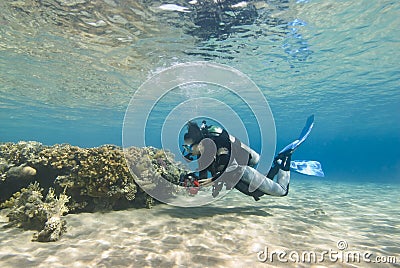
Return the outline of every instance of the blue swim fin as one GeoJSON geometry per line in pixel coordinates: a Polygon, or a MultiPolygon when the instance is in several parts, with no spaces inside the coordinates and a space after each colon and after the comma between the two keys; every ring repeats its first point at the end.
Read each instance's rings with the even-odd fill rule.
{"type": "MultiPolygon", "coordinates": [[[[324,173],[321,164],[317,161],[295,160],[290,162],[290,168],[292,171],[307,175],[313,176],[324,177],[324,173]]],[[[281,150],[279,153],[280,154],[287,152],[291,153],[299,147],[308,137],[314,125],[314,115],[311,115],[307,120],[305,125],[302,131],[297,140],[294,141],[281,150]]]]}
{"type": "Polygon", "coordinates": [[[323,172],[321,164],[317,161],[297,160],[295,160],[290,162],[290,169],[293,171],[303,174],[307,175],[320,177],[324,177],[324,172],[323,172]]]}
{"type": "Polygon", "coordinates": [[[289,144],[281,150],[278,154],[280,154],[289,151],[292,153],[294,153],[292,152],[305,141],[309,135],[314,125],[314,115],[310,115],[312,116],[308,117],[307,121],[298,139],[289,144]]]}

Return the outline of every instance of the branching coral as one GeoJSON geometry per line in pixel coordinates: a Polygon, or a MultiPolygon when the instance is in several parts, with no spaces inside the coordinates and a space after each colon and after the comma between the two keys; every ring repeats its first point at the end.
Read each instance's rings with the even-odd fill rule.
{"type": "Polygon", "coordinates": [[[36,181],[34,184],[30,184],[28,188],[24,188],[19,192],[15,193],[8,201],[4,202],[3,207],[6,207],[10,209],[8,216],[11,226],[21,227],[27,229],[31,229],[42,230],[36,235],[35,235],[33,240],[42,242],[57,241],[66,230],[66,222],[61,217],[69,211],[65,204],[70,200],[68,196],[62,193],[58,199],[55,195],[54,189],[50,188],[48,193],[44,201],[42,193],[43,190],[36,181]]]}

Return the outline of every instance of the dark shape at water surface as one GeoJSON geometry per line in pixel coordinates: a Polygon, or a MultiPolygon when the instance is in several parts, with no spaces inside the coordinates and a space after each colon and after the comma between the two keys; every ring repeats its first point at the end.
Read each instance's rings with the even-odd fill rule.
{"type": "Polygon", "coordinates": [[[235,1],[200,1],[196,4],[192,13],[191,18],[195,26],[194,28],[189,30],[188,32],[193,35],[207,40],[211,38],[226,39],[230,36],[231,33],[237,31],[240,32],[244,30],[239,28],[236,30],[234,28],[239,26],[248,25],[252,25],[258,17],[258,13],[256,7],[252,3],[240,5],[243,1],[233,0],[235,1]]]}
{"type": "Polygon", "coordinates": [[[263,40],[273,37],[277,40],[283,41],[291,31],[288,27],[289,23],[286,19],[277,17],[274,13],[289,10],[289,1],[251,1],[229,0],[220,0],[216,1],[200,0],[188,7],[190,11],[181,15],[181,20],[175,21],[172,25],[183,28],[186,34],[193,36],[199,40],[194,49],[184,50],[187,55],[200,57],[206,60],[212,60],[216,58],[221,58],[225,60],[234,60],[236,54],[244,51],[249,44],[260,38],[263,40]]]}

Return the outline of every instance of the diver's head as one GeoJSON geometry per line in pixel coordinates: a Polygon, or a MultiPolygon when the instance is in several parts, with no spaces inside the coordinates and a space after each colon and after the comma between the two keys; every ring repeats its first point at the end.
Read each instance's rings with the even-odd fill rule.
{"type": "Polygon", "coordinates": [[[184,139],[184,143],[187,145],[191,146],[195,144],[198,144],[203,138],[202,132],[201,131],[199,127],[196,122],[189,121],[187,124],[188,130],[186,134],[185,132],[184,139]]]}
{"type": "Polygon", "coordinates": [[[192,155],[199,155],[200,153],[199,144],[202,139],[203,139],[203,135],[199,127],[196,122],[190,121],[187,124],[188,130],[186,134],[185,132],[184,139],[184,145],[183,145],[185,150],[192,155]]]}

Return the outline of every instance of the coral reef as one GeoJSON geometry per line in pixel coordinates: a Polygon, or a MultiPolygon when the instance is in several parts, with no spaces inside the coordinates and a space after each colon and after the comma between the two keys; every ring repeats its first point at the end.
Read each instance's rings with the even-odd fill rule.
{"type": "MultiPolygon", "coordinates": [[[[157,202],[146,192],[156,187],[159,182],[167,180],[173,185],[178,185],[180,173],[188,171],[179,163],[174,161],[174,156],[169,152],[151,147],[140,148],[132,147],[124,149],[113,145],[106,145],[95,148],[82,148],[66,144],[47,146],[37,142],[21,142],[17,143],[0,143],[0,207],[9,209],[8,217],[11,225],[24,228],[40,230],[34,238],[38,241],[56,241],[66,231],[66,222],[62,219],[63,213],[74,212],[119,209],[131,207],[145,207],[150,208],[157,202]]],[[[175,188],[171,187],[166,193],[173,194],[175,188]]]]}
{"type": "Polygon", "coordinates": [[[46,146],[36,142],[21,142],[17,143],[6,143],[0,144],[0,203],[5,201],[23,188],[36,181],[43,187],[46,194],[51,187],[55,189],[56,194],[61,194],[66,187],[66,194],[71,197],[68,207],[73,212],[115,209],[122,209],[128,207],[150,207],[156,202],[147,194],[147,190],[155,187],[157,182],[155,178],[165,180],[177,185],[181,173],[186,171],[182,165],[174,161],[174,156],[169,152],[151,147],[140,148],[132,147],[125,149],[125,156],[122,148],[112,145],[105,145],[94,148],[82,148],[65,144],[50,146],[46,146]],[[146,192],[141,188],[146,188],[146,192]]]}
{"type": "MultiPolygon", "coordinates": [[[[139,151],[138,148],[132,147],[125,149],[126,161],[128,166],[132,173],[136,175],[135,181],[141,186],[139,187],[149,193],[153,193],[164,200],[174,197],[178,192],[178,187],[180,175],[183,172],[187,173],[188,171],[173,161],[174,155],[168,152],[151,147],[141,148],[139,151]],[[155,188],[162,189],[162,192],[159,191],[155,188]]],[[[154,203],[154,200],[145,199],[144,201],[147,207],[154,203]]]]}

